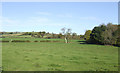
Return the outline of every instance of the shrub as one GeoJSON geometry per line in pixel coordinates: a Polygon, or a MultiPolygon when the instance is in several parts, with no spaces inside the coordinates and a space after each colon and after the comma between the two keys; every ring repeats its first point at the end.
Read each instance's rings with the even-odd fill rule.
{"type": "Polygon", "coordinates": [[[26,40],[26,42],[31,42],[28,40],[26,40]]]}
{"type": "Polygon", "coordinates": [[[51,39],[53,37],[46,37],[47,39],[51,39]]]}
{"type": "Polygon", "coordinates": [[[106,30],[106,26],[104,25],[102,25],[98,27],[94,27],[94,29],[93,29],[91,34],[90,35],[90,42],[96,44],[104,44],[102,43],[104,39],[101,35],[103,31],[104,32],[106,30]]]}
{"type": "Polygon", "coordinates": [[[36,39],[34,42],[38,42],[36,39]]]}
{"type": "Polygon", "coordinates": [[[39,42],[52,42],[49,40],[42,40],[39,42]]]}
{"type": "Polygon", "coordinates": [[[1,41],[0,42],[10,42],[7,40],[3,40],[1,41]]]}
{"type": "Polygon", "coordinates": [[[119,46],[120,48],[120,35],[117,39],[116,46],[119,46]]]}
{"type": "Polygon", "coordinates": [[[84,38],[88,43],[90,39],[91,30],[87,30],[85,33],[84,38]]]}
{"type": "Polygon", "coordinates": [[[117,31],[118,27],[117,25],[113,25],[111,23],[107,24],[106,28],[107,26],[106,30],[100,35],[102,36],[104,40],[102,42],[103,44],[108,45],[115,45],[117,41],[118,33],[117,31]]]}
{"type": "Polygon", "coordinates": [[[28,40],[13,40],[10,42],[31,42],[28,40]]]}

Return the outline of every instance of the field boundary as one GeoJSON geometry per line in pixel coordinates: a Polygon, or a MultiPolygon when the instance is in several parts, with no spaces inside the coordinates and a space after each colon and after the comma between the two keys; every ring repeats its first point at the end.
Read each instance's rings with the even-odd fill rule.
{"type": "Polygon", "coordinates": [[[62,41],[54,41],[52,40],[53,41],[49,40],[44,40],[36,41],[38,40],[33,41],[25,40],[10,40],[12,41],[7,40],[4,40],[0,41],[0,42],[4,43],[5,42],[64,42],[62,41]]]}
{"type": "Polygon", "coordinates": [[[120,73],[117,71],[2,71],[2,73],[120,73]]]}

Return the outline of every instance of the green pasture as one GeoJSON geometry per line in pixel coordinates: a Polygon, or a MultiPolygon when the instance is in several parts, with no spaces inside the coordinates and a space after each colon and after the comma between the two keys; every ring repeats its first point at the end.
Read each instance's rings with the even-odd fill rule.
{"type": "Polygon", "coordinates": [[[36,41],[47,40],[56,41],[54,40],[59,41],[64,41],[64,39],[49,39],[37,38],[4,38],[0,39],[1,40],[5,41],[18,40],[23,40],[36,41]]]}
{"type": "MultiPolygon", "coordinates": [[[[71,42],[66,44],[67,43],[61,42],[24,42],[16,42],[18,43],[12,42],[6,42],[2,43],[2,60],[3,70],[8,71],[117,71],[118,69],[118,47],[112,46],[97,45],[89,44],[85,44],[84,41],[75,40],[71,40],[71,42]]],[[[4,38],[1,40],[8,40],[12,39],[17,40],[32,40],[30,41],[39,40],[45,40],[47,39],[31,38],[4,38]]],[[[63,41],[65,40],[57,39],[48,39],[51,40],[58,40],[63,41]]]]}

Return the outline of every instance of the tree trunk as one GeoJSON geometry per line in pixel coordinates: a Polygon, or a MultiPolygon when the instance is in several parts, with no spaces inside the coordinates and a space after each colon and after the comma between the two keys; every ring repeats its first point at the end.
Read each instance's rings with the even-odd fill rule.
{"type": "Polygon", "coordinates": [[[68,43],[68,41],[65,36],[65,43],[68,43]]]}

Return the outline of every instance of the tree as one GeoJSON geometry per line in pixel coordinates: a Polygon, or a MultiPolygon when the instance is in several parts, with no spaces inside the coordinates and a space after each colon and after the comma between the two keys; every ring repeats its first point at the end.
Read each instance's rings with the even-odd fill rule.
{"type": "Polygon", "coordinates": [[[70,39],[71,29],[62,28],[61,30],[63,34],[65,39],[65,43],[68,43],[69,37],[70,39]]]}
{"type": "Polygon", "coordinates": [[[24,32],[23,35],[27,35],[28,33],[29,32],[24,32]]]}
{"type": "Polygon", "coordinates": [[[77,33],[73,32],[75,33],[72,33],[72,38],[75,39],[77,38],[77,33]]]}
{"type": "Polygon", "coordinates": [[[115,45],[117,41],[118,36],[117,32],[118,26],[116,25],[111,24],[113,23],[108,23],[106,27],[107,27],[106,30],[100,35],[105,39],[101,42],[107,45],[115,45]]]}
{"type": "Polygon", "coordinates": [[[9,34],[13,34],[13,32],[9,32],[9,34]]]}
{"type": "Polygon", "coordinates": [[[43,38],[46,32],[44,31],[42,32],[40,32],[40,34],[42,37],[43,38]]]}
{"type": "Polygon", "coordinates": [[[62,33],[59,33],[58,36],[58,38],[62,38],[63,34],[62,36],[62,33]]]}
{"type": "Polygon", "coordinates": [[[28,34],[32,36],[30,37],[35,37],[34,31],[33,31],[30,33],[28,34]]]}
{"type": "Polygon", "coordinates": [[[41,32],[38,32],[37,35],[38,38],[40,38],[41,32]]]}
{"type": "Polygon", "coordinates": [[[120,25],[118,25],[118,27],[117,32],[118,36],[117,40],[116,45],[120,47],[120,25]]]}
{"type": "Polygon", "coordinates": [[[84,34],[85,39],[89,41],[89,43],[99,44],[108,45],[113,45],[120,46],[120,32],[119,34],[120,28],[119,30],[120,26],[120,25],[115,25],[111,23],[109,23],[106,25],[103,24],[97,27],[94,27],[94,28],[91,33],[90,35],[90,39],[88,36],[89,39],[87,39],[86,34],[88,34],[86,30],[85,36],[84,34]]]}
{"type": "Polygon", "coordinates": [[[52,34],[52,38],[55,38],[55,34],[53,32],[52,34]]]}
{"type": "Polygon", "coordinates": [[[84,38],[88,43],[90,39],[90,35],[92,31],[90,30],[86,30],[85,35],[84,33],[84,38]]]}
{"type": "Polygon", "coordinates": [[[106,29],[106,26],[103,24],[97,27],[93,27],[95,28],[93,29],[91,34],[90,35],[90,43],[99,44],[104,44],[102,43],[104,39],[101,35],[106,29]]]}
{"type": "Polygon", "coordinates": [[[120,34],[117,39],[116,45],[120,47],[120,34]]]}
{"type": "Polygon", "coordinates": [[[84,39],[84,35],[80,35],[81,40],[83,37],[84,39]]]}

